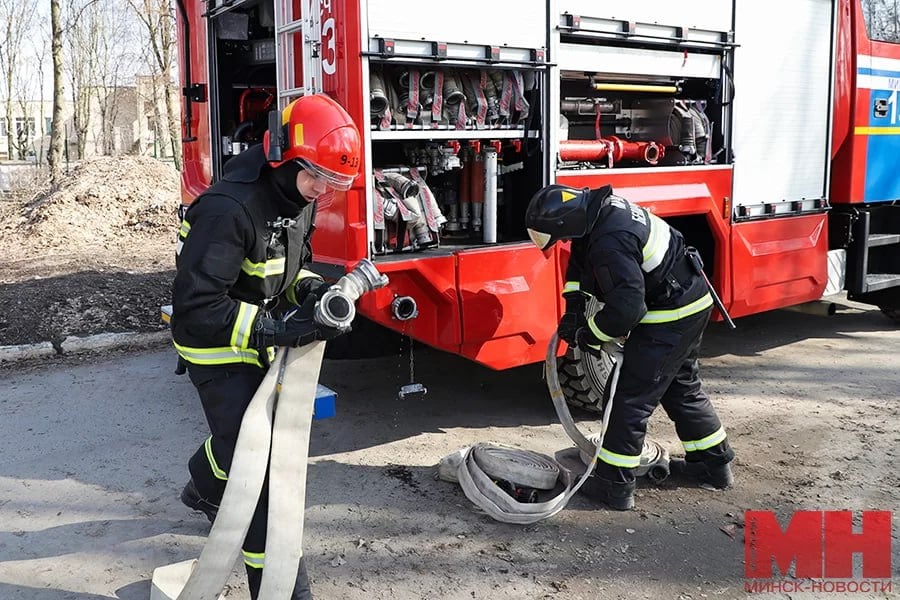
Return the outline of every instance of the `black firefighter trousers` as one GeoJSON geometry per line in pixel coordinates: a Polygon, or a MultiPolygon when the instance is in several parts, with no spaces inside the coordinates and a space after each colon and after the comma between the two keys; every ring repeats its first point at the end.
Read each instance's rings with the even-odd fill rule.
{"type": "Polygon", "coordinates": [[[712,466],[730,462],[734,457],[717,414],[703,390],[699,373],[698,356],[703,334],[711,313],[712,308],[676,321],[658,324],[641,324],[632,330],[624,347],[624,358],[596,473],[600,477],[615,482],[632,482],[635,478],[633,465],[641,453],[649,418],[660,403],[674,424],[677,434],[684,445],[686,461],[704,461],[712,466]]]}
{"type": "MultiPolygon", "coordinates": [[[[251,365],[237,365],[207,366],[188,364],[188,372],[191,380],[198,392],[211,434],[189,460],[189,470],[196,487],[201,496],[216,505],[220,504],[226,485],[243,416],[265,374],[264,369],[251,365]]],[[[261,582],[266,536],[268,505],[268,479],[267,475],[243,547],[251,598],[256,600],[261,582]]],[[[301,559],[294,591],[290,600],[311,600],[305,560],[301,559]]]]}

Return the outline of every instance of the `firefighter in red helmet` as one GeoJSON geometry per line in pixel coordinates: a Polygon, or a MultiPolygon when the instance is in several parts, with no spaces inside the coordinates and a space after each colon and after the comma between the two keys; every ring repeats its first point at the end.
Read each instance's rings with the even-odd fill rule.
{"type": "Polygon", "coordinates": [[[560,338],[587,353],[600,356],[611,345],[623,346],[624,358],[595,472],[581,490],[613,509],[626,510],[634,507],[635,468],[639,466],[648,419],[660,403],[675,426],[685,450],[685,458],[671,461],[672,473],[720,488],[732,486],[733,478],[730,463],[735,458],[717,414],[701,386],[697,354],[715,300],[697,263],[696,249],[686,247],[682,234],[644,208],[613,194],[610,185],[594,190],[551,185],[539,191],[530,201],[525,217],[529,237],[542,252],[560,240],[572,240],[563,295],[566,308],[557,330],[560,338]],[[590,295],[603,302],[602,308],[588,319],[584,312],[590,295]]]}
{"type": "MultiPolygon", "coordinates": [[[[176,350],[198,392],[211,434],[188,461],[191,478],[180,495],[184,504],[214,519],[224,492],[243,415],[265,373],[276,346],[300,346],[318,340],[329,340],[347,332],[318,324],[312,318],[315,302],[329,287],[321,277],[303,267],[312,259],[310,240],[313,231],[318,197],[331,190],[347,191],[359,172],[361,145],[359,132],[346,111],[327,95],[309,95],[291,102],[282,112],[282,130],[266,133],[263,143],[252,147],[226,163],[223,178],[198,196],[185,215],[178,238],[171,324],[176,350]],[[292,319],[285,321],[279,318],[284,311],[300,307],[292,319]]],[[[268,493],[265,485],[243,546],[251,598],[257,599],[264,566],[268,493]]],[[[305,563],[301,560],[292,599],[311,599],[305,563]]]]}

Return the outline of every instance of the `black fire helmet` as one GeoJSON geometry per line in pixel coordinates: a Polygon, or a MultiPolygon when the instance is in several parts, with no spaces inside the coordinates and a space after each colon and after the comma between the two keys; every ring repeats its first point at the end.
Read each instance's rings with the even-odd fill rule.
{"type": "Polygon", "coordinates": [[[528,234],[532,242],[542,251],[547,249],[558,241],[582,237],[587,233],[590,226],[588,208],[592,193],[589,188],[577,189],[553,183],[541,189],[532,197],[526,210],[525,221],[528,234]]]}

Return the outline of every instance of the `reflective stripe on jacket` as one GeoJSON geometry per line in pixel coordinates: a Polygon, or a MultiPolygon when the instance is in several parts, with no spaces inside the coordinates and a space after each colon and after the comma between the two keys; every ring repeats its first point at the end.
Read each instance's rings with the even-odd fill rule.
{"type": "Polygon", "coordinates": [[[625,335],[640,323],[662,323],[681,319],[709,308],[713,303],[703,278],[685,270],[683,262],[685,245],[681,233],[643,207],[613,195],[602,201],[596,221],[586,236],[573,240],[566,276],[566,291],[578,289],[595,296],[605,304],[588,323],[596,338],[606,341],[625,335]],[[657,293],[662,289],[666,294],[657,293]]]}

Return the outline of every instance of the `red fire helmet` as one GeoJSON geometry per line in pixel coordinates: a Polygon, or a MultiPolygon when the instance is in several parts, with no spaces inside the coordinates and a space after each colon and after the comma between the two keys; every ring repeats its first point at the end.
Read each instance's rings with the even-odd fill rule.
{"type": "MultiPolygon", "coordinates": [[[[282,112],[282,133],[283,140],[282,161],[269,163],[275,167],[289,160],[295,160],[315,175],[327,181],[330,186],[339,190],[348,190],[359,173],[361,158],[361,143],[359,131],[348,113],[336,101],[324,94],[302,96],[288,104],[282,112]]],[[[263,141],[264,152],[269,156],[270,132],[266,131],[263,141]]]]}

